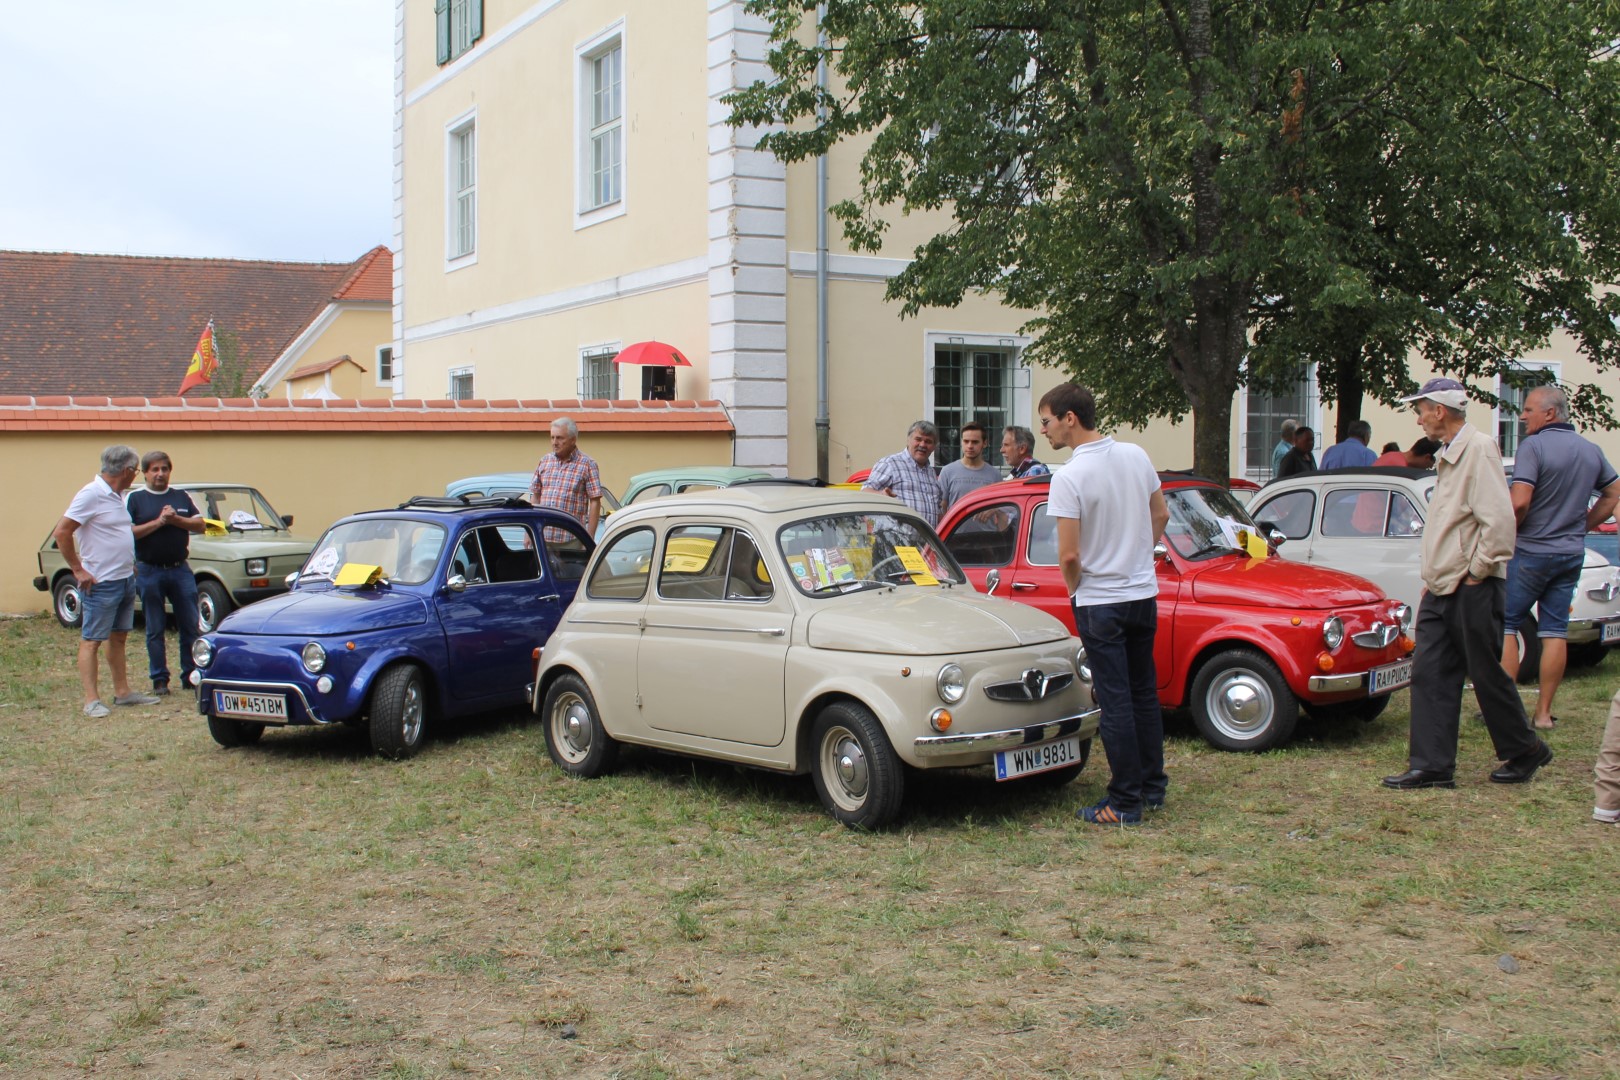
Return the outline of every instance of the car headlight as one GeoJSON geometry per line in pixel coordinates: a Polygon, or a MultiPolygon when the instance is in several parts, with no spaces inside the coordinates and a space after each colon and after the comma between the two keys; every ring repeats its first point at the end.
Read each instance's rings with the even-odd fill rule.
{"type": "Polygon", "coordinates": [[[254,577],[264,576],[267,572],[267,560],[263,558],[251,559],[246,561],[246,571],[249,576],[254,577]]]}
{"type": "Polygon", "coordinates": [[[964,673],[958,665],[951,663],[943,666],[940,670],[936,680],[936,686],[939,697],[948,704],[955,704],[962,700],[966,692],[964,673]]]}
{"type": "Polygon", "coordinates": [[[1344,638],[1344,626],[1342,620],[1336,616],[1328,618],[1324,624],[1322,634],[1325,647],[1329,650],[1335,650],[1341,645],[1344,638]]]}
{"type": "Polygon", "coordinates": [[[301,652],[302,664],[310,673],[318,673],[324,669],[327,657],[324,648],[317,642],[306,643],[301,652]]]}
{"type": "Polygon", "coordinates": [[[1398,604],[1394,610],[1394,616],[1403,635],[1410,635],[1414,621],[1414,612],[1410,606],[1403,604],[1398,604]]]}
{"type": "Polygon", "coordinates": [[[1089,666],[1087,652],[1084,646],[1080,645],[1076,651],[1073,662],[1076,673],[1082,679],[1088,682],[1092,681],[1092,672],[1089,666]]]}
{"type": "Polygon", "coordinates": [[[205,668],[209,666],[213,658],[213,646],[211,640],[206,637],[199,637],[193,644],[191,651],[193,664],[198,668],[205,668]]]}

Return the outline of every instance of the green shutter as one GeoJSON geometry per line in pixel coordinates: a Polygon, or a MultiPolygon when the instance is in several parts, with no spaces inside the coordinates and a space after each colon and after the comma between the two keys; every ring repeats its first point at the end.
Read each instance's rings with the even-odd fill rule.
{"type": "Polygon", "coordinates": [[[451,58],[450,23],[450,0],[435,0],[435,7],[437,42],[437,63],[441,65],[448,63],[451,58]]]}
{"type": "Polygon", "coordinates": [[[470,30],[468,40],[469,45],[481,39],[483,26],[482,0],[469,0],[470,10],[470,30]]]}

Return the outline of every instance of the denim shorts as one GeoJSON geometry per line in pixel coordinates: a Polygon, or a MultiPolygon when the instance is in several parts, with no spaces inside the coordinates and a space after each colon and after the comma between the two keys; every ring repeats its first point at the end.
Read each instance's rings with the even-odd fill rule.
{"type": "Polygon", "coordinates": [[[127,633],[133,628],[133,615],[136,592],[135,577],[131,576],[113,581],[98,581],[87,590],[81,590],[82,638],[88,641],[106,641],[112,633],[127,633]]]}
{"type": "Polygon", "coordinates": [[[1533,606],[1539,604],[1537,638],[1567,638],[1569,611],[1584,563],[1584,553],[1561,555],[1515,554],[1508,564],[1504,627],[1504,634],[1515,634],[1533,606]]]}

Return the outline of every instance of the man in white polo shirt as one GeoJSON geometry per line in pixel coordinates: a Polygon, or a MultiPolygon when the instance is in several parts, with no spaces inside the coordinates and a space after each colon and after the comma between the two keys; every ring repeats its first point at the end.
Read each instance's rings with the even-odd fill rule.
{"type": "Polygon", "coordinates": [[[97,684],[97,658],[101,643],[107,641],[107,665],[112,675],[115,705],[155,705],[160,698],[132,691],[127,680],[126,637],[132,628],[135,593],[135,559],[133,526],[123,497],[138,471],[138,456],[132,447],[117,444],[102,451],[100,473],[77,493],[53,533],[59,550],[75,579],[81,599],[82,622],[78,666],[84,698],[83,713],[94,718],[106,717],[110,711],[101,700],[97,684]]]}
{"type": "Polygon", "coordinates": [[[1155,468],[1141,447],[1116,441],[1096,430],[1096,399],[1087,388],[1066,382],[1045,393],[1039,404],[1040,427],[1054,449],[1072,448],[1071,456],[1050,482],[1049,512],[1056,522],[1060,565],[1069,591],[1078,634],[1085,646],[1101,715],[1099,732],[1112,774],[1104,800],[1079,810],[1078,816],[1093,825],[1140,825],[1144,811],[1163,806],[1167,784],[1163,761],[1163,728],[1153,656],[1158,588],[1153,551],[1170,518],[1155,468]]]}

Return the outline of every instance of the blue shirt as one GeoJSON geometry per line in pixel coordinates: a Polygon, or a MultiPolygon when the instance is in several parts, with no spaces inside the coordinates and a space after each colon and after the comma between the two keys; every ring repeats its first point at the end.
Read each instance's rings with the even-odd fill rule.
{"type": "Polygon", "coordinates": [[[1322,457],[1320,467],[1323,471],[1372,465],[1378,456],[1368,445],[1355,438],[1347,438],[1327,450],[1322,457]]]}
{"type": "Polygon", "coordinates": [[[1615,482],[1617,475],[1597,446],[1579,435],[1570,423],[1550,423],[1520,441],[1515,460],[1512,484],[1529,484],[1533,489],[1532,500],[1518,528],[1515,552],[1542,555],[1573,555],[1583,552],[1587,513],[1591,495],[1615,482]]]}

